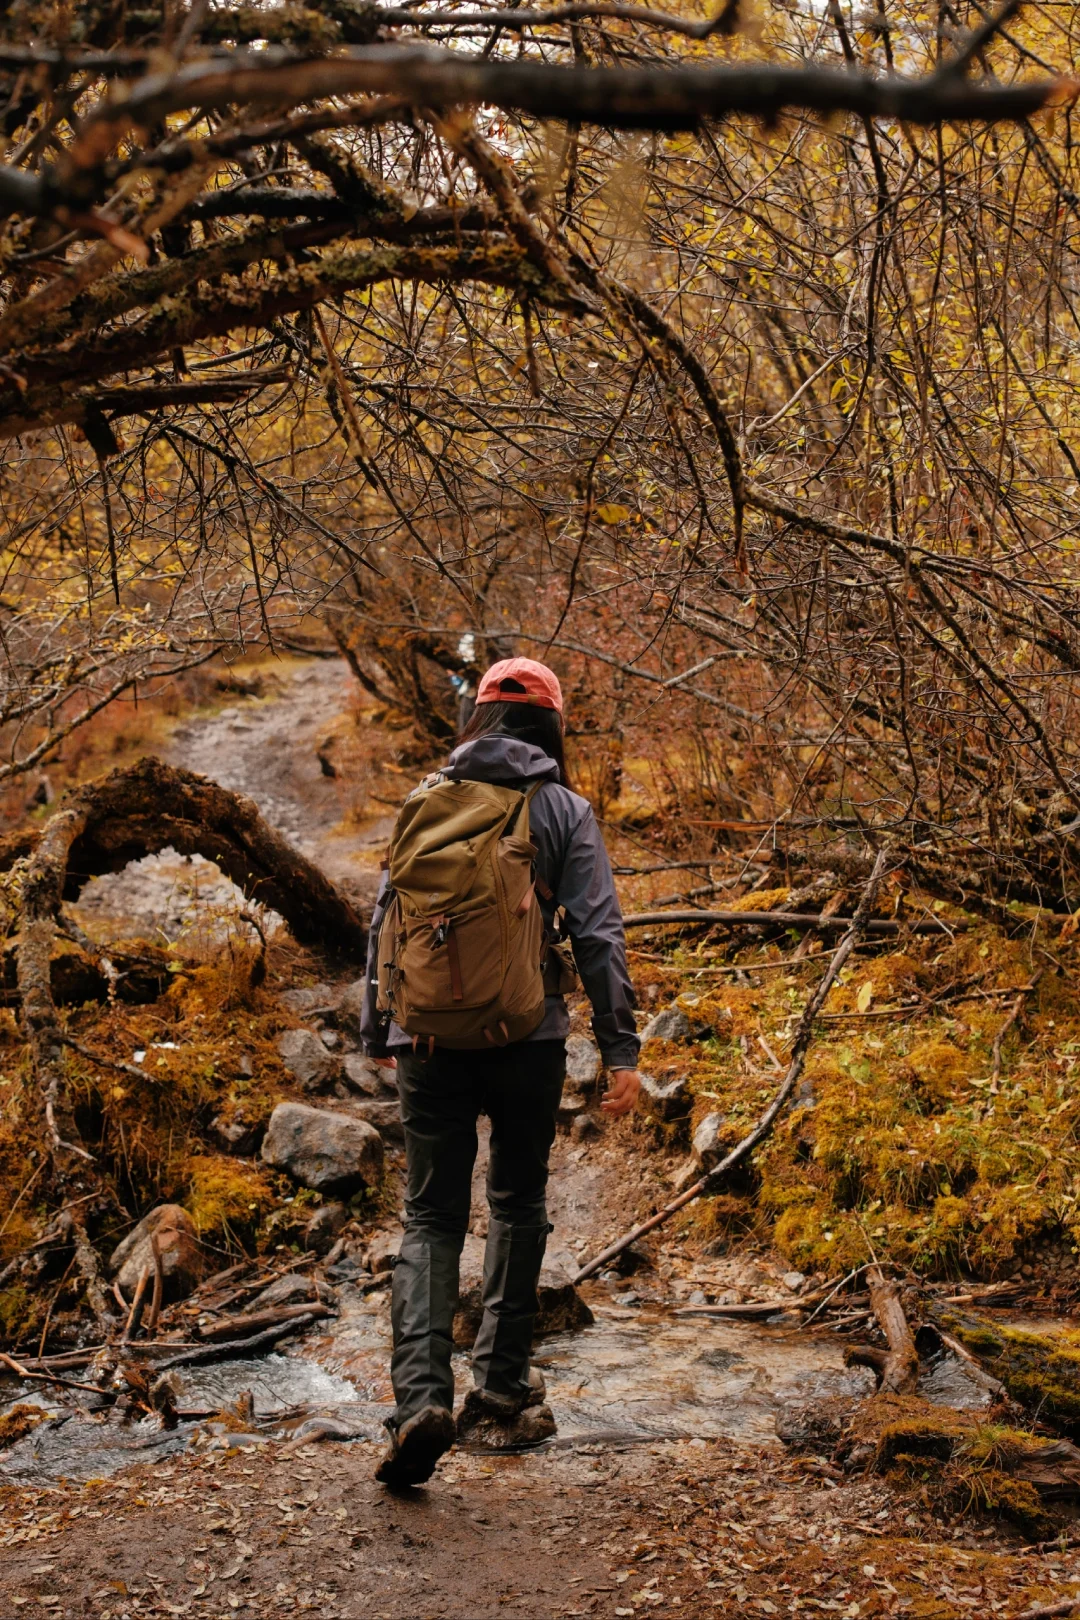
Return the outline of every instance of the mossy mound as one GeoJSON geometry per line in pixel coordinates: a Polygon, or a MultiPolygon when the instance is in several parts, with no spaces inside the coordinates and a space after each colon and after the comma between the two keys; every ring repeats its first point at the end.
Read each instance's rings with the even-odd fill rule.
{"type": "Polygon", "coordinates": [[[917,1489],[922,1498],[943,1513],[986,1514],[1007,1520],[1029,1535],[1047,1534],[1054,1528],[1050,1503],[1080,1499],[1080,1452],[1067,1441],[1044,1440],[1025,1431],[971,1413],[933,1405],[916,1396],[877,1395],[852,1407],[840,1400],[816,1402],[789,1418],[781,1433],[787,1444],[824,1454],[852,1469],[882,1473],[898,1486],[917,1489]]]}
{"type": "Polygon", "coordinates": [[[1050,1335],[1010,1327],[938,1306],[931,1311],[934,1320],[968,1349],[1005,1387],[1011,1397],[1073,1435],[1080,1435],[1080,1333],[1064,1331],[1050,1335]]]}
{"type": "MultiPolygon", "coordinates": [[[[77,1205],[91,1244],[106,1259],[121,1238],[153,1205],[179,1203],[190,1213],[213,1268],[239,1258],[298,1246],[304,1221],[319,1200],[253,1159],[221,1153],[220,1123],[241,1119],[254,1126],[265,1122],[277,1102],[296,1092],[276,1050],[277,1036],[297,1021],[279,1000],[282,989],[322,978],[306,952],[285,941],[270,945],[267,981],[252,984],[253,950],[236,948],[209,964],[172,960],[167,991],[148,1006],[84,1006],[67,1012],[67,1028],[79,1044],[66,1055],[67,1089],[81,1141],[93,1155],[93,1193],[77,1205]]],[[[51,1183],[49,1158],[40,1151],[37,1107],[22,1046],[10,1014],[0,1011],[0,1230],[0,1264],[29,1250],[66,1194],[51,1183]]],[[[13,1350],[36,1348],[50,1303],[49,1344],[58,1348],[85,1329],[83,1284],[68,1244],[44,1252],[0,1291],[0,1339],[13,1350]]]]}
{"type": "MultiPolygon", "coordinates": [[[[1056,965],[1050,967],[1035,943],[1036,925],[1026,938],[957,916],[966,926],[951,939],[934,936],[865,945],[831,992],[807,1060],[803,1093],[747,1167],[746,1185],[725,1189],[756,1198],[756,1236],[771,1242],[795,1268],[834,1275],[876,1257],[929,1276],[1009,1276],[1042,1245],[1054,1245],[1073,1286],[1079,1287],[1080,1193],[1080,1011],[1068,977],[1080,964],[1076,931],[1049,940],[1056,965]],[[1018,994],[1041,968],[1045,971],[1003,1039],[999,1078],[994,1079],[994,1045],[1018,994]]],[[[710,1111],[722,1115],[724,1140],[737,1141],[750,1130],[775,1092],[779,1076],[766,1048],[783,1060],[807,995],[820,977],[825,951],[813,962],[792,961],[798,934],[765,946],[693,944],[672,934],[666,960],[651,941],[639,977],[657,987],[653,1004],[678,997],[704,1036],[673,1051],[658,1043],[645,1048],[645,1067],[678,1063],[694,1097],[690,1130],[710,1111]]],[[[706,1200],[686,1218],[683,1231],[709,1237],[715,1225],[706,1200]]]]}

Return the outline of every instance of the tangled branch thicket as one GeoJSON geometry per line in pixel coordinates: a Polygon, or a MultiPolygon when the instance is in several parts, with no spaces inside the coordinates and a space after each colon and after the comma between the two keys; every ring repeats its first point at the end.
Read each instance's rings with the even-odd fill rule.
{"type": "Polygon", "coordinates": [[[575,687],[579,758],[602,807],[662,816],[670,840],[813,865],[858,866],[861,831],[888,832],[929,887],[990,906],[1010,897],[1071,908],[1078,895],[1080,601],[1074,554],[1080,492],[1074,437],[1080,354],[1071,78],[1078,42],[1073,8],[899,3],[887,11],[775,2],[752,16],[690,0],[683,12],[601,0],[526,10],[460,5],[395,10],[368,4],[53,8],[15,0],[0,20],[0,212],[0,495],[4,511],[2,772],[26,773],[98,706],[231,647],[286,642],[321,617],[371,694],[408,714],[432,744],[453,732],[451,673],[468,676],[493,652],[550,653],[575,687]]]}

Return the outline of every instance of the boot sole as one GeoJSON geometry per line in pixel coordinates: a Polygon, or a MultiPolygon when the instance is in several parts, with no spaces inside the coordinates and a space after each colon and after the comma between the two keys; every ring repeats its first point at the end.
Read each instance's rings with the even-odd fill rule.
{"type": "Polygon", "coordinates": [[[455,1442],[456,1430],[452,1415],[448,1410],[428,1406],[404,1425],[399,1435],[396,1448],[380,1465],[375,1476],[377,1481],[395,1488],[416,1486],[425,1483],[431,1476],[439,1460],[455,1442]]]}

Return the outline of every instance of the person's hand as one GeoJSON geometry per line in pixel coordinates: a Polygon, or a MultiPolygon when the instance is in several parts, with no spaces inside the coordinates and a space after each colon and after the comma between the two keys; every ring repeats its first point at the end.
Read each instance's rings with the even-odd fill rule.
{"type": "Polygon", "coordinates": [[[371,1060],[378,1066],[392,1070],[396,1068],[396,1059],[392,1057],[376,1057],[371,1060]]]}
{"type": "Polygon", "coordinates": [[[604,1094],[601,1103],[602,1111],[610,1117],[618,1117],[631,1111],[637,1101],[641,1084],[641,1075],[636,1069],[618,1068],[610,1072],[608,1088],[604,1094]]]}

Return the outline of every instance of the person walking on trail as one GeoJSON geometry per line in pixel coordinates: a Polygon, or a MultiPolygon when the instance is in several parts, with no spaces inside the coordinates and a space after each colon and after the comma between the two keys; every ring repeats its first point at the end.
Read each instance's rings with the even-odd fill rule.
{"type": "Polygon", "coordinates": [[[375,1477],[394,1488],[422,1484],[455,1439],[519,1446],[547,1438],[555,1429],[541,1374],[530,1363],[539,1274],[550,1230],[545,1193],[565,1070],[569,1020],[564,996],[580,979],[592,1007],[592,1025],[610,1081],[601,1106],[610,1117],[632,1110],[639,1092],[638,1049],[623,925],[606,850],[589,802],[569,789],[564,755],[562,690],[554,671],[528,658],[514,658],[492,665],[478,685],[475,708],[448,763],[410,794],[397,820],[371,930],[362,1031],[365,1051],[379,1063],[396,1067],[407,1156],[406,1222],[392,1287],[394,1415],[386,1422],[391,1443],[375,1477]],[[489,1218],[482,1291],[483,1315],[471,1358],[474,1383],[455,1424],[452,1331],[481,1112],[490,1117],[489,1218]]]}

